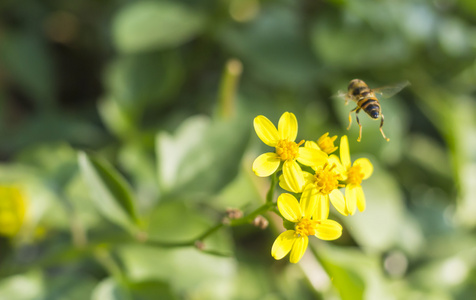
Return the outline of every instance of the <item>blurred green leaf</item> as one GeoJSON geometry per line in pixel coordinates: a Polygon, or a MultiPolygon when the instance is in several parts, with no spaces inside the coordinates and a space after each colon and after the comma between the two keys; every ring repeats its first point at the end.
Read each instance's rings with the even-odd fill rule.
{"type": "MultiPolygon", "coordinates": [[[[338,291],[342,300],[375,299],[386,299],[390,292],[388,283],[382,273],[379,258],[375,256],[365,255],[356,249],[335,247],[329,244],[319,243],[310,244],[313,252],[328,274],[332,281],[333,285],[338,291]]],[[[391,292],[396,295],[398,300],[398,293],[391,292]]]]}
{"type": "Polygon", "coordinates": [[[83,152],[79,152],[78,157],[78,162],[84,179],[89,188],[92,199],[97,208],[106,218],[130,231],[135,229],[135,225],[138,225],[139,221],[136,210],[136,201],[133,196],[131,188],[124,178],[105,161],[91,156],[83,152]]]}
{"type": "Polygon", "coordinates": [[[135,125],[132,119],[126,112],[126,110],[120,107],[118,101],[110,97],[106,97],[99,102],[98,107],[99,112],[101,116],[102,120],[110,131],[110,132],[119,137],[124,139],[133,136],[136,130],[135,125]]]}
{"type": "Polygon", "coordinates": [[[274,86],[301,86],[314,84],[317,73],[317,63],[305,40],[299,32],[300,21],[296,11],[276,5],[270,5],[261,12],[260,17],[254,20],[245,26],[224,27],[220,32],[220,41],[236,56],[242,60],[247,71],[259,81],[263,81],[274,86]]]}
{"type": "Polygon", "coordinates": [[[313,26],[311,35],[313,48],[317,56],[324,62],[331,67],[337,67],[349,70],[360,70],[374,66],[396,66],[403,63],[409,57],[410,53],[408,46],[398,35],[386,35],[385,31],[371,30],[364,22],[356,22],[352,25],[339,23],[340,21],[331,15],[325,15],[315,21],[313,26]]]}
{"type": "MultiPolygon", "coordinates": [[[[171,243],[194,242],[197,238],[210,229],[216,224],[215,218],[205,215],[205,213],[197,207],[179,200],[175,199],[176,200],[158,204],[149,217],[148,236],[151,241],[171,243]]],[[[227,230],[223,228],[206,238],[203,242],[204,248],[208,251],[213,251],[227,255],[233,252],[232,248],[232,244],[227,230]]]]}
{"type": "Polygon", "coordinates": [[[67,112],[55,113],[48,112],[43,114],[35,115],[27,119],[22,126],[11,131],[0,132],[4,134],[3,138],[8,137],[8,143],[0,143],[0,150],[13,152],[25,149],[29,146],[40,143],[64,141],[81,145],[96,145],[101,144],[108,140],[101,128],[88,120],[82,119],[75,114],[74,115],[67,112]]]}
{"type": "Polygon", "coordinates": [[[113,278],[106,278],[97,285],[92,294],[91,300],[131,300],[130,294],[124,288],[117,284],[113,278]]]}
{"type": "Polygon", "coordinates": [[[362,183],[366,199],[366,208],[364,212],[356,212],[354,216],[343,218],[342,220],[355,240],[363,247],[379,251],[384,251],[388,249],[396,243],[400,239],[399,235],[404,219],[405,208],[403,204],[403,199],[397,184],[393,178],[382,169],[379,166],[373,159],[374,171],[371,177],[362,183]]]}
{"type": "Polygon", "coordinates": [[[32,270],[25,274],[17,275],[6,278],[0,284],[0,299],[11,300],[29,300],[33,299],[38,300],[78,300],[89,299],[89,295],[97,281],[91,277],[84,277],[79,274],[66,273],[49,277],[47,281],[45,277],[39,270],[32,270]]]}
{"type": "Polygon", "coordinates": [[[208,291],[220,294],[203,298],[206,299],[228,299],[232,290],[231,283],[235,275],[236,269],[236,265],[233,258],[228,258],[206,254],[192,247],[171,249],[166,249],[162,248],[138,245],[122,246],[118,250],[119,256],[122,260],[129,278],[134,281],[157,280],[167,282],[170,284],[173,290],[183,294],[189,292],[198,293],[208,291]],[[213,288],[220,285],[220,289],[213,288]]]}
{"type": "Polygon", "coordinates": [[[213,222],[204,216],[195,208],[187,206],[182,202],[173,201],[159,204],[151,214],[150,219],[148,235],[151,240],[155,240],[171,242],[179,242],[192,240],[198,237],[213,225],[213,222]],[[188,220],[185,222],[182,220],[188,220]],[[172,228],[175,230],[170,230],[172,228]]]}
{"type": "Polygon", "coordinates": [[[32,99],[36,102],[36,106],[40,109],[50,109],[54,106],[56,85],[54,78],[54,68],[52,58],[46,43],[40,36],[32,34],[19,32],[5,31],[0,38],[0,61],[2,65],[23,88],[22,90],[32,99]]]}
{"type": "Polygon", "coordinates": [[[34,299],[41,296],[45,292],[44,279],[40,271],[39,270],[35,270],[24,274],[18,275],[13,276],[2,279],[0,283],[0,299],[17,300],[29,300],[34,299]]]}
{"type": "Polygon", "coordinates": [[[201,32],[204,28],[205,21],[204,16],[201,12],[196,11],[178,2],[168,1],[142,1],[129,4],[120,11],[116,16],[113,22],[113,33],[115,45],[121,52],[128,53],[134,53],[174,47],[178,46],[190,40],[201,32]]]}
{"type": "Polygon", "coordinates": [[[43,297],[37,298],[40,300],[78,300],[89,299],[90,296],[97,282],[91,275],[91,277],[79,275],[77,272],[72,272],[68,270],[64,273],[57,274],[56,276],[51,276],[46,283],[46,291],[43,297]]]}
{"type": "Polygon", "coordinates": [[[174,295],[174,294],[171,290],[170,286],[160,281],[142,281],[140,282],[132,283],[128,285],[131,292],[134,300],[153,300],[157,299],[166,300],[170,300],[181,299],[174,295]]]}
{"type": "Polygon", "coordinates": [[[357,252],[346,252],[342,249],[334,249],[334,251],[330,250],[329,246],[319,248],[311,246],[313,250],[319,258],[319,260],[333,282],[333,286],[337,289],[342,299],[343,300],[360,300],[364,299],[364,292],[366,287],[364,277],[354,270],[356,264],[360,263],[362,259],[356,259],[358,255],[362,255],[357,252]]]}
{"type": "Polygon", "coordinates": [[[154,300],[158,299],[163,300],[169,300],[180,299],[175,296],[168,285],[160,281],[148,281],[132,282],[125,285],[121,285],[116,282],[114,278],[109,277],[100,282],[96,287],[92,295],[91,300],[154,300]]]}
{"type": "Polygon", "coordinates": [[[109,99],[116,101],[120,108],[122,113],[130,117],[140,117],[144,109],[158,108],[162,107],[173,99],[172,95],[179,90],[184,78],[184,68],[178,55],[173,52],[165,53],[151,53],[123,56],[117,59],[110,64],[106,73],[106,84],[110,93],[109,99]]]}
{"type": "Polygon", "coordinates": [[[76,152],[68,144],[62,143],[55,144],[51,143],[25,149],[18,157],[18,161],[27,165],[33,166],[39,170],[43,175],[42,179],[49,183],[52,188],[57,192],[61,192],[63,188],[72,178],[78,171],[77,167],[76,152]]]}
{"type": "Polygon", "coordinates": [[[159,193],[157,181],[156,166],[153,148],[153,138],[144,145],[144,140],[137,140],[124,145],[120,150],[118,154],[118,162],[120,166],[130,177],[131,183],[133,184],[138,201],[142,206],[138,208],[141,211],[148,210],[148,208],[156,204],[159,198],[159,193]]]}
{"type": "Polygon", "coordinates": [[[239,165],[250,135],[250,126],[238,119],[231,121],[214,121],[202,116],[188,118],[177,130],[174,137],[163,131],[157,135],[156,144],[159,183],[163,193],[177,193],[190,195],[195,198],[213,194],[218,191],[234,179],[238,171],[239,165]]]}

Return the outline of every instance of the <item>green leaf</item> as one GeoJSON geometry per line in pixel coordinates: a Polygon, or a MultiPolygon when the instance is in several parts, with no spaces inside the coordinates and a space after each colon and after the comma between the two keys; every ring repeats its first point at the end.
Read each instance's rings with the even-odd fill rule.
{"type": "MultiPolygon", "coordinates": [[[[377,165],[373,158],[374,172],[370,178],[362,182],[362,185],[366,199],[366,208],[364,212],[357,212],[352,216],[341,219],[347,225],[346,227],[359,245],[378,251],[385,251],[398,242],[401,238],[402,226],[405,222],[405,208],[403,204],[403,198],[397,184],[393,178],[377,165]]],[[[360,156],[351,155],[354,159],[360,156]]]]}
{"type": "Polygon", "coordinates": [[[193,291],[197,292],[203,290],[210,292],[228,294],[221,297],[206,297],[203,299],[229,299],[229,293],[231,293],[231,284],[233,279],[236,274],[236,264],[233,258],[228,258],[206,254],[193,247],[170,249],[138,245],[128,245],[119,248],[118,254],[122,261],[129,279],[135,281],[157,280],[167,282],[177,291],[193,291]],[[212,288],[220,285],[220,289],[212,288]]]}
{"type": "Polygon", "coordinates": [[[55,84],[53,63],[52,58],[49,52],[47,43],[37,35],[25,33],[16,33],[5,31],[0,44],[0,60],[5,68],[20,85],[25,93],[34,100],[38,108],[50,108],[54,106],[56,84],[55,84]]]}
{"type": "Polygon", "coordinates": [[[318,243],[310,243],[311,249],[331,279],[333,285],[338,291],[342,300],[377,299],[384,299],[390,294],[390,287],[387,280],[381,272],[380,257],[367,255],[357,250],[350,248],[342,248],[334,246],[328,243],[320,242],[318,243]]]}
{"type": "Polygon", "coordinates": [[[156,107],[160,107],[168,103],[173,99],[172,95],[178,91],[183,81],[184,75],[183,66],[179,56],[172,52],[148,53],[133,55],[122,56],[114,61],[109,66],[106,73],[106,84],[111,96],[109,98],[116,101],[125,114],[132,116],[138,116],[145,108],[156,107]]]}
{"type": "Polygon", "coordinates": [[[78,157],[79,166],[84,179],[90,190],[92,199],[97,209],[107,218],[111,221],[129,230],[133,230],[139,222],[136,211],[136,202],[132,193],[131,188],[124,178],[109,164],[105,161],[91,156],[83,152],[79,152],[78,157]]]}
{"type": "Polygon", "coordinates": [[[159,185],[163,193],[170,194],[178,193],[185,194],[195,197],[201,197],[213,194],[220,190],[235,178],[245,149],[249,138],[250,126],[240,120],[228,121],[212,121],[205,117],[199,116],[187,119],[177,130],[175,136],[161,131],[157,136],[156,143],[159,185]]]}
{"type": "Polygon", "coordinates": [[[29,272],[24,274],[3,278],[0,284],[0,299],[19,300],[27,300],[34,299],[40,295],[45,294],[45,285],[43,275],[39,270],[33,270],[29,272]]]}
{"type": "Polygon", "coordinates": [[[113,24],[113,31],[114,41],[119,51],[126,53],[134,53],[152,50],[157,50],[174,47],[178,46],[190,40],[201,32],[204,27],[204,15],[187,7],[181,3],[164,1],[159,2],[145,1],[133,3],[127,6],[120,11],[115,18],[113,24]]]}
{"type": "Polygon", "coordinates": [[[91,300],[132,300],[127,290],[122,287],[112,278],[106,278],[97,285],[92,294],[91,300]]]}
{"type": "Polygon", "coordinates": [[[245,26],[236,26],[225,28],[220,31],[220,39],[229,51],[242,59],[251,76],[255,76],[258,81],[264,81],[271,85],[291,87],[307,85],[314,85],[317,72],[315,59],[300,31],[301,26],[299,16],[291,9],[280,7],[276,5],[269,5],[260,13],[260,17],[245,26]]]}

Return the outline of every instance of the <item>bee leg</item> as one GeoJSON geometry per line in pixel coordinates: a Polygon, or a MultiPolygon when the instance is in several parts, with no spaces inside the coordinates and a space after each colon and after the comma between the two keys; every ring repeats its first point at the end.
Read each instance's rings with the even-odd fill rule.
{"type": "Polygon", "coordinates": [[[359,126],[359,136],[357,140],[359,142],[361,141],[362,133],[362,126],[358,117],[358,113],[360,112],[360,107],[358,110],[357,108],[356,115],[356,120],[359,126]]]}
{"type": "Polygon", "coordinates": [[[359,107],[355,107],[354,109],[349,112],[349,124],[347,128],[347,130],[349,130],[351,126],[352,120],[351,116],[352,112],[357,111],[355,110],[359,109],[359,107]]]}
{"type": "Polygon", "coordinates": [[[382,128],[384,123],[384,117],[382,113],[381,118],[380,127],[380,131],[385,140],[388,142],[390,139],[386,137],[384,133],[382,128]]]}

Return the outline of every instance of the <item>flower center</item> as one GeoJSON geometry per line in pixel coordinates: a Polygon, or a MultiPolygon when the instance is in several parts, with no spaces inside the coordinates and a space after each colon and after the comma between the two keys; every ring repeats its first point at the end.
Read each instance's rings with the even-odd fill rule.
{"type": "Polygon", "coordinates": [[[316,233],[316,228],[319,223],[317,221],[306,218],[302,218],[295,226],[295,236],[304,236],[315,235],[316,233]]]}
{"type": "Polygon", "coordinates": [[[333,190],[344,186],[341,184],[339,184],[339,180],[342,180],[342,176],[335,170],[334,171],[335,166],[334,164],[330,166],[326,163],[324,166],[319,168],[316,172],[314,176],[315,182],[316,187],[319,192],[323,194],[330,194],[333,190]]]}
{"type": "Polygon", "coordinates": [[[364,175],[364,174],[360,165],[354,165],[349,169],[347,174],[348,176],[347,180],[345,181],[349,184],[356,184],[360,185],[363,179],[364,175]]]}
{"type": "Polygon", "coordinates": [[[282,140],[280,140],[276,146],[276,152],[282,161],[291,160],[297,158],[298,154],[298,149],[300,145],[304,143],[304,139],[298,144],[292,141],[282,140]]]}

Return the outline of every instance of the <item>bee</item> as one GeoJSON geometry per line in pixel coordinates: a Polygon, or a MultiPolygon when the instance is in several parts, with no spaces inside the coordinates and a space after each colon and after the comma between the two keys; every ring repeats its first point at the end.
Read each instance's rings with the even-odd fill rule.
{"type": "Polygon", "coordinates": [[[401,82],[394,85],[381,87],[382,88],[370,89],[368,86],[363,80],[358,79],[354,79],[349,82],[347,93],[340,91],[337,96],[345,99],[346,106],[350,100],[355,101],[358,105],[349,112],[349,125],[347,129],[348,131],[350,129],[352,121],[351,115],[354,111],[355,113],[356,120],[359,126],[359,136],[357,140],[359,142],[361,141],[362,133],[362,125],[361,125],[357,114],[362,110],[368,114],[373,119],[381,118],[380,125],[380,131],[384,139],[389,142],[389,139],[385,135],[382,128],[384,123],[384,116],[381,112],[380,104],[376,94],[378,94],[386,98],[392,97],[394,95],[410,84],[408,81],[401,82]]]}

